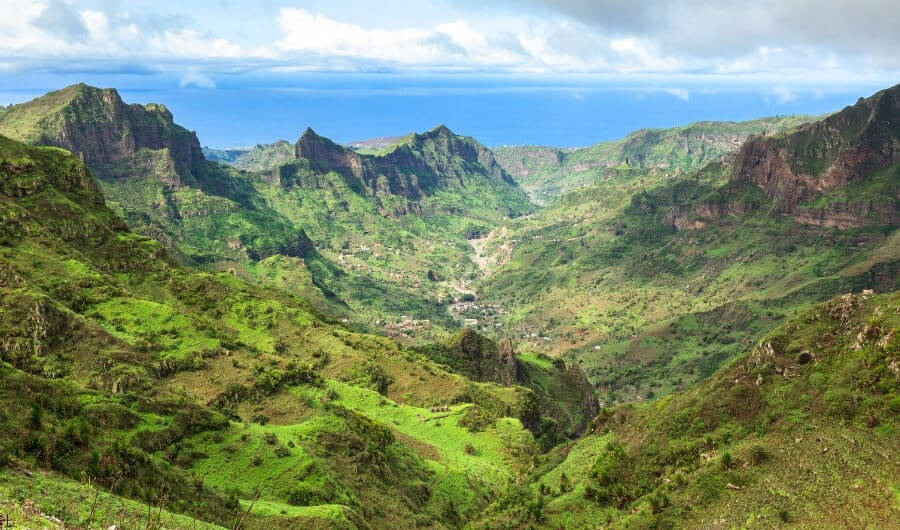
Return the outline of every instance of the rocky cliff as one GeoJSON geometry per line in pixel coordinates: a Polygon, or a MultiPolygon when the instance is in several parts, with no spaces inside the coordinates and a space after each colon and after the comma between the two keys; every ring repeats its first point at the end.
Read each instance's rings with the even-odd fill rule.
{"type": "Polygon", "coordinates": [[[801,126],[789,132],[772,136],[756,136],[744,143],[731,162],[728,182],[709,198],[677,206],[664,215],[662,222],[677,229],[696,229],[721,220],[728,215],[740,215],[764,205],[774,214],[789,216],[799,223],[827,227],[848,228],[868,226],[900,226],[900,89],[900,85],[879,92],[819,121],[801,126]],[[758,189],[762,196],[753,193],[748,187],[758,189]]]}
{"type": "Polygon", "coordinates": [[[415,200],[432,194],[439,189],[451,187],[465,188],[474,179],[484,179],[505,185],[514,190],[518,189],[516,183],[499,165],[490,151],[472,138],[458,136],[443,125],[425,133],[406,136],[383,154],[379,155],[362,154],[337,144],[308,128],[294,146],[296,159],[308,161],[310,169],[321,172],[333,171],[341,175],[352,189],[360,193],[372,195],[385,192],[415,200]]]}
{"type": "Polygon", "coordinates": [[[465,328],[451,337],[446,343],[427,346],[422,349],[431,358],[476,381],[497,383],[506,386],[519,386],[532,390],[534,398],[534,409],[523,420],[529,428],[539,433],[542,439],[558,441],[580,434],[599,411],[599,404],[594,390],[580,366],[575,363],[567,364],[560,359],[553,359],[531,355],[517,356],[511,341],[507,339],[496,341],[483,336],[469,328],[465,328]]]}
{"type": "Polygon", "coordinates": [[[734,162],[733,180],[751,182],[760,187],[768,197],[775,199],[778,212],[790,213],[798,203],[813,199],[900,161],[900,85],[882,91],[820,121],[808,124],[791,133],[770,137],[753,137],[742,146],[734,162]]]}
{"type": "Polygon", "coordinates": [[[11,106],[0,118],[0,131],[14,139],[35,145],[48,145],[64,148],[75,153],[101,177],[116,178],[118,164],[143,150],[164,151],[166,161],[173,170],[168,183],[172,187],[182,186],[189,175],[197,172],[205,162],[199,142],[194,133],[174,124],[172,113],[162,104],[125,104],[115,89],[101,89],[79,84],[50,93],[24,104],[11,106]]]}

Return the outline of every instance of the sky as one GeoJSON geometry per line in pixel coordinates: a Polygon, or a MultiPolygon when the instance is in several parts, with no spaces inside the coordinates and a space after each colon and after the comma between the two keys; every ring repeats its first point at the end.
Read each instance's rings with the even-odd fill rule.
{"type": "MultiPolygon", "coordinates": [[[[138,102],[142,93],[187,104],[189,95],[219,101],[211,106],[209,119],[225,111],[226,90],[269,90],[294,106],[302,95],[328,90],[333,98],[319,101],[319,107],[346,104],[348,89],[368,98],[360,106],[404,105],[404,97],[425,97],[466,92],[479,110],[498,91],[518,94],[543,91],[542,97],[564,91],[576,100],[604,91],[631,91],[631,102],[653,100],[664,106],[694,105],[698,111],[676,113],[670,122],[705,117],[700,105],[711,93],[721,94],[723,114],[740,118],[745,115],[726,106],[729,93],[749,112],[787,113],[824,111],[825,104],[843,104],[900,81],[900,2],[893,0],[757,0],[753,2],[694,0],[496,0],[489,2],[470,0],[344,0],[278,1],[198,0],[171,2],[140,0],[0,0],[0,105],[24,101],[45,91],[79,81],[118,88],[138,102]],[[742,99],[748,90],[755,94],[753,105],[742,99]]],[[[453,117],[460,103],[443,108],[436,98],[434,116],[423,116],[423,122],[439,123],[453,117]]],[[[225,134],[207,125],[211,143],[246,142],[251,135],[225,134]]],[[[342,128],[339,134],[357,138],[378,128],[356,116],[361,135],[342,128]]],[[[383,134],[406,132],[385,129],[417,124],[412,119],[384,125],[383,134]]],[[[591,138],[548,137],[546,143],[585,142],[591,138]]],[[[553,102],[519,97],[522,106],[549,105],[553,102]]],[[[389,118],[391,108],[377,108],[370,114],[389,118]]],[[[274,134],[273,122],[259,130],[259,135],[274,134]]],[[[575,119],[557,129],[587,126],[575,119]]],[[[534,110],[523,107],[508,112],[526,114],[534,110]]],[[[337,108],[334,117],[352,125],[337,108]]],[[[667,114],[667,109],[653,107],[647,112],[667,114]]],[[[597,121],[598,115],[587,113],[583,118],[597,121]]],[[[511,134],[510,142],[525,141],[511,134]]]]}

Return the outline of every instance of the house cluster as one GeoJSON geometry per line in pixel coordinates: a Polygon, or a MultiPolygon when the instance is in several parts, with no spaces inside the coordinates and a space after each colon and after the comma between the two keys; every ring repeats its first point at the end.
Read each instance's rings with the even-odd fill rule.
{"type": "Polygon", "coordinates": [[[411,334],[420,331],[430,329],[431,325],[430,319],[414,319],[406,315],[402,315],[399,322],[384,322],[383,329],[386,335],[390,337],[410,338],[411,334]]]}

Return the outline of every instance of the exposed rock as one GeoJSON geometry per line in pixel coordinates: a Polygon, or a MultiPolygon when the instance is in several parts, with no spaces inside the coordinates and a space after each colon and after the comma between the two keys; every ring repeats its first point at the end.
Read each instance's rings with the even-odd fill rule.
{"type": "MultiPolygon", "coordinates": [[[[732,181],[752,183],[760,188],[767,197],[774,200],[776,213],[791,214],[800,222],[824,226],[849,227],[871,224],[864,221],[875,207],[870,203],[843,205],[835,209],[811,209],[797,208],[801,203],[812,200],[847,184],[864,178],[879,170],[900,162],[900,84],[890,89],[884,90],[820,121],[802,126],[795,131],[780,136],[751,138],[741,148],[733,164],[732,181]]],[[[895,208],[885,208],[886,224],[897,224],[899,218],[895,208]]]]}
{"type": "MultiPolygon", "coordinates": [[[[298,161],[307,161],[309,169],[318,172],[335,172],[341,175],[348,186],[358,193],[369,195],[384,193],[398,195],[414,200],[433,194],[438,189],[450,187],[466,187],[469,179],[474,175],[500,182],[517,189],[515,181],[497,163],[491,151],[471,138],[458,136],[442,125],[431,131],[406,137],[383,155],[365,155],[337,144],[308,128],[295,145],[295,155],[298,161]]],[[[309,186],[317,182],[314,176],[304,174],[301,167],[281,167],[277,177],[283,186],[292,185],[309,186]]]]}
{"type": "Polygon", "coordinates": [[[200,144],[195,134],[173,123],[172,113],[162,104],[125,104],[115,89],[98,89],[81,83],[43,96],[27,103],[13,106],[0,117],[0,129],[15,139],[29,143],[61,147],[78,154],[85,163],[101,176],[115,176],[117,163],[134,156],[144,149],[156,151],[164,150],[167,161],[171,164],[175,178],[168,184],[174,187],[182,186],[185,176],[197,171],[205,161],[200,144]],[[34,124],[30,129],[19,126],[30,116],[34,124]],[[51,113],[46,109],[59,108],[51,113]]]}

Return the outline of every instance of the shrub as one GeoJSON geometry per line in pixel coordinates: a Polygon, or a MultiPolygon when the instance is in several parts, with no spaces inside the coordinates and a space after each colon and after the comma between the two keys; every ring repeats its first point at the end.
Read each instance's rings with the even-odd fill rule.
{"type": "Polygon", "coordinates": [[[857,414],[859,407],[858,400],[856,394],[848,390],[840,388],[836,388],[825,392],[824,397],[824,401],[826,412],[830,415],[841,419],[850,420],[857,414]]]}
{"type": "Polygon", "coordinates": [[[734,461],[733,457],[730,453],[726,451],[722,455],[720,459],[720,466],[724,471],[730,468],[734,465],[734,461]]]}
{"type": "Polygon", "coordinates": [[[765,447],[761,445],[754,445],[749,448],[748,454],[748,458],[749,462],[753,465],[760,465],[765,463],[770,460],[771,456],[765,447]]]}
{"type": "Polygon", "coordinates": [[[393,382],[393,378],[380,366],[371,362],[364,362],[354,365],[345,377],[344,380],[352,385],[370,389],[378,392],[382,394],[386,392],[388,385],[393,382]]]}

